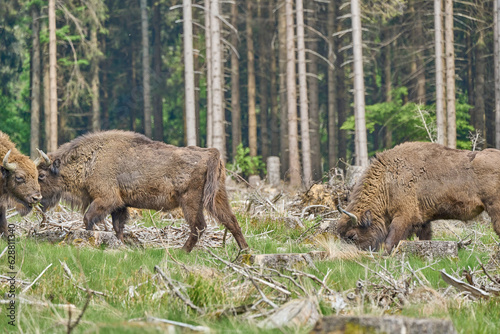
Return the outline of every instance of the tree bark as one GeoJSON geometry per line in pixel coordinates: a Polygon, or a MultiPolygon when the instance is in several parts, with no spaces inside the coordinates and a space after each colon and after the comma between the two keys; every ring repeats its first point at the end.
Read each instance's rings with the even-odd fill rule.
{"type": "Polygon", "coordinates": [[[36,149],[40,147],[40,101],[40,58],[40,26],[39,17],[40,15],[38,5],[32,5],[31,13],[33,22],[32,25],[32,50],[31,69],[32,73],[31,78],[31,124],[30,147],[30,154],[32,158],[36,158],[38,154],[36,149]]]}
{"type": "Polygon", "coordinates": [[[416,17],[415,37],[416,47],[416,56],[417,84],[416,91],[417,93],[416,98],[416,102],[420,104],[426,104],[426,88],[425,67],[423,57],[423,53],[425,49],[424,33],[423,28],[421,14],[421,10],[417,8],[415,13],[416,17]]]}
{"type": "Polygon", "coordinates": [[[359,0],[351,0],[352,29],[353,41],[354,67],[354,94],[355,116],[355,131],[356,153],[356,165],[363,166],[363,167],[368,166],[367,137],[365,119],[365,96],[362,51],[362,42],[361,19],[359,0]]]}
{"type": "Polygon", "coordinates": [[[270,70],[268,65],[270,61],[272,47],[271,40],[272,35],[268,32],[275,28],[269,24],[269,14],[267,14],[267,10],[268,6],[265,6],[262,0],[258,0],[258,22],[262,22],[262,27],[264,28],[259,29],[259,38],[258,49],[262,50],[258,59],[259,69],[259,95],[260,117],[260,136],[262,161],[266,161],[269,154],[269,127],[268,123],[269,117],[269,83],[268,79],[270,70]]]}
{"type": "MultiPolygon", "coordinates": [[[[342,161],[347,162],[347,131],[340,129],[346,120],[347,118],[347,105],[346,107],[347,94],[345,85],[346,77],[344,66],[340,66],[344,63],[344,56],[342,52],[338,52],[337,55],[335,64],[337,76],[336,87],[337,85],[337,113],[338,121],[337,125],[338,139],[338,158],[344,160],[342,161]]],[[[341,22],[337,19],[338,15],[338,8],[336,4],[334,13],[334,17],[337,24],[336,29],[338,33],[344,30],[341,22]]],[[[337,45],[336,49],[341,49],[343,45],[340,39],[336,38],[335,40],[337,45]]]]}
{"type": "Polygon", "coordinates": [[[144,110],[144,132],[147,137],[152,138],[152,119],[151,98],[150,75],[150,65],[149,48],[148,25],[147,0],[140,0],[141,14],[142,48],[143,81],[144,110]]]}
{"type": "Polygon", "coordinates": [[[48,10],[49,24],[49,75],[50,97],[50,121],[49,119],[50,129],[48,143],[48,151],[52,152],[56,150],[58,145],[58,132],[57,87],[57,58],[56,23],[55,0],[49,0],[48,10]]]}
{"type": "Polygon", "coordinates": [[[494,25],[493,23],[494,31],[494,59],[495,97],[495,147],[500,150],[500,0],[494,0],[494,25]]]}
{"type": "MultiPolygon", "coordinates": [[[[337,68],[328,65],[328,155],[329,169],[334,168],[337,164],[338,159],[337,148],[338,143],[337,125],[337,76],[337,68]]],[[[330,1],[328,7],[328,11],[327,30],[329,46],[328,47],[328,59],[331,64],[336,64],[336,57],[335,52],[336,48],[334,35],[335,31],[336,17],[336,5],[335,1],[330,1]]],[[[339,121],[339,128],[341,125],[339,121]]]]}
{"type": "Polygon", "coordinates": [[[285,0],[283,0],[278,6],[279,10],[278,17],[279,52],[279,76],[280,98],[280,142],[281,160],[282,176],[284,180],[289,170],[289,152],[288,129],[288,119],[287,96],[287,82],[286,78],[287,68],[287,59],[286,36],[285,0]]]}
{"type": "Polygon", "coordinates": [[[93,23],[90,32],[91,36],[91,43],[93,51],[92,64],[92,80],[91,84],[92,96],[92,131],[98,131],[101,129],[100,116],[100,99],[99,92],[100,88],[99,73],[99,60],[100,56],[97,35],[97,23],[93,23]]]}
{"type": "MultiPolygon", "coordinates": [[[[474,127],[478,132],[482,138],[486,139],[485,107],[485,102],[484,98],[485,94],[485,72],[486,70],[485,65],[484,52],[486,47],[483,34],[483,30],[480,29],[477,43],[475,49],[475,66],[476,70],[475,72],[474,89],[475,95],[474,102],[474,127]]],[[[487,141],[484,141],[485,146],[487,141]]]]}
{"type": "Polygon", "coordinates": [[[213,95],[212,72],[212,68],[213,64],[212,57],[212,38],[211,34],[212,30],[211,23],[212,19],[211,10],[211,0],[205,0],[205,34],[206,48],[207,80],[206,78],[207,86],[207,130],[206,128],[207,138],[206,143],[207,147],[213,147],[213,95]]]}
{"type": "MultiPolygon", "coordinates": [[[[311,75],[308,78],[309,92],[309,121],[311,157],[312,180],[321,180],[322,175],[321,160],[320,124],[319,113],[319,105],[318,74],[318,58],[314,55],[309,56],[308,71],[311,75]]],[[[311,41],[309,44],[309,49],[314,52],[317,52],[318,48],[317,36],[311,36],[311,41]]],[[[308,24],[313,27],[313,21],[308,24]]]]}
{"type": "Polygon", "coordinates": [[[298,59],[299,81],[300,116],[301,143],[302,153],[303,180],[304,184],[308,189],[312,181],[311,156],[311,149],[309,129],[309,117],[306,68],[305,44],[304,29],[304,15],[303,0],[296,0],[297,33],[298,59]]]}
{"type": "Polygon", "coordinates": [[[247,1],[246,25],[247,57],[248,85],[248,124],[249,140],[250,156],[254,157],[257,156],[257,127],[256,104],[256,93],[255,70],[254,46],[253,39],[252,16],[252,5],[253,1],[247,1]]]}
{"type": "Polygon", "coordinates": [[[297,112],[296,86],[295,54],[293,8],[293,4],[292,0],[285,0],[286,34],[287,73],[286,77],[287,97],[288,119],[288,136],[289,146],[290,176],[290,185],[293,187],[299,187],[301,183],[300,163],[299,158],[297,112]]]}
{"type": "Polygon", "coordinates": [[[212,32],[211,37],[212,59],[212,74],[213,96],[213,146],[219,150],[224,161],[226,160],[225,143],[224,118],[223,99],[222,66],[222,60],[220,38],[219,7],[219,0],[211,0],[211,26],[212,32]]]}
{"type": "Polygon", "coordinates": [[[442,13],[441,9],[442,7],[441,0],[434,0],[434,11],[435,33],[435,57],[436,79],[436,111],[437,133],[437,142],[443,145],[447,145],[447,138],[445,120],[444,99],[444,87],[443,64],[443,51],[442,47],[443,43],[442,38],[443,33],[442,30],[442,13]]]}
{"type": "Polygon", "coordinates": [[[187,145],[190,146],[196,145],[196,121],[195,98],[194,70],[193,51],[192,17],[191,0],[183,0],[183,8],[184,50],[185,76],[185,102],[186,124],[186,133],[187,145]]]}
{"type": "Polygon", "coordinates": [[[155,1],[153,5],[153,32],[154,36],[153,41],[153,60],[154,80],[155,84],[153,92],[153,107],[154,129],[154,140],[163,141],[163,113],[162,109],[163,105],[162,100],[162,83],[161,66],[162,62],[161,57],[161,17],[160,2],[155,1]]]}
{"type": "MultiPolygon", "coordinates": [[[[48,47],[47,43],[44,47],[43,56],[43,90],[44,112],[44,145],[46,152],[50,152],[49,150],[50,146],[49,142],[50,138],[50,111],[51,113],[50,106],[50,83],[49,66],[48,47]]],[[[42,23],[42,31],[46,31],[47,27],[44,20],[42,23]]]]}
{"type": "MultiPolygon", "coordinates": [[[[240,91],[240,86],[239,61],[238,56],[235,52],[231,52],[231,102],[232,116],[231,120],[232,126],[232,153],[233,159],[236,155],[238,145],[242,142],[241,125],[240,91]]],[[[231,25],[237,29],[238,23],[238,5],[235,1],[231,6],[231,25]]],[[[231,32],[231,44],[237,49],[239,39],[236,32],[231,32]]]]}
{"type": "MultiPolygon", "coordinates": [[[[392,48],[391,42],[384,47],[382,51],[383,65],[383,77],[382,75],[383,90],[384,102],[392,102],[392,60],[391,56],[392,48]]],[[[389,121],[384,128],[384,148],[392,148],[392,128],[389,121]]],[[[384,30],[384,40],[388,40],[392,38],[390,31],[392,31],[388,28],[384,30]]]]}
{"type": "Polygon", "coordinates": [[[455,65],[454,46],[453,17],[453,0],[445,0],[445,35],[446,69],[446,99],[447,121],[447,145],[451,148],[456,148],[456,122],[455,99],[455,65]]]}
{"type": "MultiPolygon", "coordinates": [[[[271,104],[270,127],[271,132],[270,136],[271,140],[271,156],[279,156],[280,146],[280,137],[279,128],[280,124],[279,119],[278,96],[278,92],[277,88],[278,84],[276,78],[277,80],[278,72],[277,74],[276,54],[274,45],[270,45],[271,49],[270,56],[270,84],[271,104]]],[[[268,3],[269,7],[270,21],[270,26],[274,29],[275,25],[274,6],[275,3],[274,0],[270,0],[268,3]]]]}

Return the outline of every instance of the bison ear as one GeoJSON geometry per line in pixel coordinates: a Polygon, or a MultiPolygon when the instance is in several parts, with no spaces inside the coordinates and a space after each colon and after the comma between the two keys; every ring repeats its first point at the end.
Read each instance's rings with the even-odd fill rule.
{"type": "Polygon", "coordinates": [[[6,179],[8,176],[8,170],[6,169],[2,166],[0,166],[0,169],[2,178],[6,179]]]}
{"type": "Polygon", "coordinates": [[[372,215],[370,210],[367,210],[363,215],[362,217],[359,225],[364,228],[367,228],[371,226],[372,220],[372,215]]]}
{"type": "Polygon", "coordinates": [[[61,163],[60,159],[55,159],[52,163],[50,169],[53,174],[58,175],[59,175],[60,167],[61,163]]]}

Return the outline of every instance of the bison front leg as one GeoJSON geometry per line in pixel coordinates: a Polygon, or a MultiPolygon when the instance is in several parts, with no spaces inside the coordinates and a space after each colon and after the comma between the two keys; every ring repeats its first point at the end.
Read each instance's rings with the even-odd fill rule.
{"type": "Polygon", "coordinates": [[[413,226],[408,220],[401,217],[395,217],[392,221],[389,227],[389,231],[385,241],[385,248],[387,252],[391,252],[394,246],[395,246],[402,240],[408,238],[413,226]]]}
{"type": "Polygon", "coordinates": [[[203,211],[201,203],[191,203],[187,204],[181,204],[182,209],[186,220],[190,227],[190,233],[188,238],[182,249],[188,253],[192,251],[193,247],[194,247],[205,230],[206,226],[207,226],[203,215],[203,211]]]}
{"type": "Polygon", "coordinates": [[[7,208],[3,206],[0,206],[0,235],[1,233],[4,237],[7,236],[8,236],[8,225],[6,217],[6,212],[7,208]]]}
{"type": "Polygon", "coordinates": [[[123,233],[124,227],[129,218],[128,208],[127,207],[123,207],[116,210],[111,213],[113,225],[117,238],[123,242],[124,242],[123,235],[123,233]]]}
{"type": "Polygon", "coordinates": [[[106,216],[116,208],[116,206],[113,206],[109,201],[102,199],[98,198],[93,200],[93,201],[89,206],[84,216],[83,220],[87,230],[93,230],[93,226],[97,223],[105,219],[106,216]]]}

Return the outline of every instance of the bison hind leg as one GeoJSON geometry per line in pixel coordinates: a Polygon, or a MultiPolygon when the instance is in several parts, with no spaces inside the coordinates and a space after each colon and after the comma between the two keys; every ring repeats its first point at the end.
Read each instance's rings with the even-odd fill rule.
{"type": "Polygon", "coordinates": [[[181,202],[181,207],[185,218],[190,228],[190,232],[189,236],[187,240],[182,248],[187,253],[191,252],[194,247],[205,230],[207,225],[203,215],[203,207],[201,201],[193,203],[185,203],[181,202]]]}
{"type": "Polygon", "coordinates": [[[87,230],[93,230],[93,226],[97,223],[104,220],[106,216],[114,210],[117,206],[110,204],[106,199],[97,198],[92,201],[84,215],[84,223],[87,230]]]}
{"type": "Polygon", "coordinates": [[[115,231],[117,238],[123,242],[124,242],[123,235],[124,227],[129,218],[129,214],[128,209],[127,207],[122,207],[117,209],[111,213],[113,223],[113,227],[115,231]]]}
{"type": "Polygon", "coordinates": [[[432,234],[431,221],[427,222],[417,228],[416,235],[419,239],[420,240],[431,240],[432,238],[432,234]]]}

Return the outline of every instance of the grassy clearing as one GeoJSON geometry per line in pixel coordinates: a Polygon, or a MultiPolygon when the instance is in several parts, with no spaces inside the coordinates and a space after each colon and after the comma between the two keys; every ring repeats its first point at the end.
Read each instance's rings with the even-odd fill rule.
{"type": "MultiPolygon", "coordinates": [[[[266,303],[260,303],[255,310],[236,315],[229,310],[251,304],[261,299],[261,295],[249,281],[226,266],[203,249],[197,248],[190,255],[177,250],[131,248],[114,250],[53,244],[22,237],[16,243],[16,263],[17,279],[32,281],[52,262],[52,265],[26,293],[20,293],[22,286],[16,288],[17,300],[21,297],[31,300],[47,302],[50,306],[40,306],[17,303],[16,328],[8,325],[6,305],[0,306],[0,332],[48,333],[66,333],[70,314],[58,305],[72,304],[79,308],[70,315],[74,322],[89,297],[77,285],[105,293],[106,297],[93,295],[85,314],[73,333],[162,333],[169,326],[143,321],[128,321],[150,316],[208,328],[218,333],[281,333],[280,330],[263,330],[256,325],[265,316],[252,318],[256,314],[264,314],[271,309],[266,303]],[[153,269],[158,265],[194,304],[206,312],[202,315],[198,314],[172,293],[153,269]],[[66,277],[60,261],[65,261],[75,278],[75,284],[66,277]]],[[[311,274],[323,280],[329,289],[339,292],[348,304],[343,310],[333,308],[330,300],[322,295],[319,300],[321,314],[395,314],[417,317],[451,318],[460,333],[500,333],[500,297],[479,301],[458,294],[452,287],[444,294],[448,286],[440,277],[439,270],[444,269],[458,277],[463,269],[478,270],[478,257],[484,264],[489,260],[492,247],[497,239],[488,223],[477,223],[470,225],[457,225],[452,233],[446,233],[437,228],[437,238],[451,240],[473,239],[472,245],[459,251],[459,259],[441,259],[433,263],[419,257],[384,257],[376,253],[372,257],[362,256],[335,241],[321,239],[314,243],[296,243],[297,238],[316,221],[304,221],[304,228],[291,228],[272,217],[253,217],[244,213],[238,213],[238,219],[254,253],[277,253],[308,252],[312,250],[329,250],[333,253],[344,252],[344,257],[314,262],[315,267],[297,267],[301,272],[311,274]],[[389,285],[374,272],[387,272],[396,283],[413,277],[406,266],[421,272],[420,280],[426,283],[421,286],[414,277],[408,283],[412,286],[404,304],[399,297],[384,295],[389,285]]],[[[279,282],[291,292],[289,298],[274,289],[261,285],[261,292],[278,305],[307,294],[317,295],[322,286],[305,276],[294,277],[301,290],[289,279],[273,276],[274,282],[279,282]]],[[[238,249],[232,240],[224,249],[212,249],[213,254],[230,261],[236,258],[238,249]]],[[[9,270],[5,254],[0,260],[0,274],[7,274],[9,270]]],[[[144,217],[144,224],[161,224],[153,213],[144,217]]],[[[4,298],[9,286],[2,280],[0,292],[4,298]]],[[[294,328],[286,332],[307,333],[309,328],[294,328]]],[[[0,252],[8,245],[3,239],[0,243],[0,252]]],[[[493,275],[500,274],[498,270],[489,273],[493,275]]],[[[283,274],[291,275],[286,269],[283,274]]]]}

